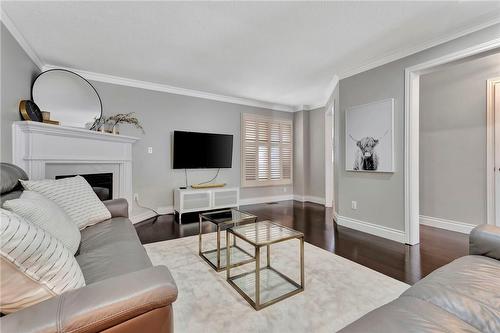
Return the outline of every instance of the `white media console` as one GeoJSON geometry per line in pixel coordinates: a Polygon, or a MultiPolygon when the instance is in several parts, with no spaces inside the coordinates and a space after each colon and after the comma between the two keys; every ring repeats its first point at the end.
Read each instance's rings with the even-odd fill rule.
{"type": "Polygon", "coordinates": [[[216,209],[233,208],[239,208],[239,187],[223,187],[221,188],[191,189],[192,188],[184,189],[174,189],[174,209],[179,215],[179,223],[182,223],[182,214],[192,212],[204,211],[216,209]]]}

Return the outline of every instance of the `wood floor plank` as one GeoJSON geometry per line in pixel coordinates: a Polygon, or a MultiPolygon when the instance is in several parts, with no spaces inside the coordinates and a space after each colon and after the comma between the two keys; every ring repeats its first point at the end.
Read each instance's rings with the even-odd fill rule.
{"type": "MultiPolygon", "coordinates": [[[[241,206],[242,210],[258,215],[258,220],[271,220],[304,233],[305,241],[401,281],[406,283],[413,284],[433,271],[459,257],[466,255],[468,250],[468,235],[422,225],[420,229],[421,243],[415,246],[410,246],[337,225],[334,223],[332,210],[318,204],[293,201],[285,201],[276,203],[241,206]]],[[[176,224],[174,215],[164,215],[155,219],[151,219],[136,224],[136,229],[143,244],[189,236],[198,234],[198,223],[185,223],[190,221],[197,222],[197,215],[183,216],[183,225],[176,224]]],[[[211,232],[216,230],[207,223],[204,228],[203,232],[211,232]]]]}

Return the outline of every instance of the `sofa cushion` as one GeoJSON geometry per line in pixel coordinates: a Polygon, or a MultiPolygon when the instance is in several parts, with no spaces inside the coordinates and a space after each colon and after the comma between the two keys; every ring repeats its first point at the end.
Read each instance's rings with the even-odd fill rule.
{"type": "Polygon", "coordinates": [[[43,195],[53,201],[63,209],[77,225],[80,230],[105,220],[111,218],[111,214],[97,196],[87,181],[81,176],[66,178],[55,180],[49,179],[34,181],[20,181],[25,189],[37,192],[43,195]]]}
{"type": "Polygon", "coordinates": [[[3,207],[17,214],[51,234],[64,244],[73,255],[77,252],[79,246],[81,235],[77,226],[65,212],[56,204],[39,193],[31,191],[24,191],[19,199],[9,200],[4,203],[3,207]]]}
{"type": "Polygon", "coordinates": [[[0,312],[9,313],[37,303],[69,290],[85,286],[84,278],[81,270],[73,255],[59,240],[40,228],[19,216],[9,211],[0,209],[0,312]]]}
{"type": "Polygon", "coordinates": [[[338,333],[397,333],[401,332],[410,333],[441,333],[462,332],[479,333],[480,331],[439,307],[416,298],[405,296],[372,311],[358,320],[344,328],[338,333]]]}
{"type": "Polygon", "coordinates": [[[76,257],[81,268],[86,281],[88,284],[112,277],[113,277],[153,266],[144,248],[141,244],[134,227],[128,218],[120,217],[116,217],[87,228],[81,231],[82,239],[81,237],[80,254],[76,257]]]}
{"type": "Polygon", "coordinates": [[[3,194],[9,192],[13,190],[21,187],[19,183],[20,179],[25,180],[29,179],[28,178],[27,174],[20,168],[15,165],[7,163],[1,162],[0,165],[0,193],[3,194]]]}
{"type": "Polygon", "coordinates": [[[411,296],[433,304],[438,307],[456,316],[482,332],[500,332],[500,261],[491,258],[480,256],[466,256],[456,260],[449,264],[438,269],[403,293],[403,296],[411,296]]]}
{"type": "Polygon", "coordinates": [[[17,190],[9,192],[0,195],[0,204],[2,204],[7,201],[10,200],[19,198],[22,195],[23,191],[21,190],[17,190]]]}

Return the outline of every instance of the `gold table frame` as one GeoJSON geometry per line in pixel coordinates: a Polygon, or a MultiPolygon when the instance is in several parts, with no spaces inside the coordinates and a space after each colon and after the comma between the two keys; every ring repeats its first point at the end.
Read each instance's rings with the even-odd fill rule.
{"type": "MultiPolygon", "coordinates": [[[[237,224],[237,225],[255,223],[257,219],[257,216],[246,212],[241,211],[238,209],[233,208],[203,213],[199,213],[199,256],[205,260],[215,271],[220,272],[226,269],[226,266],[221,266],[221,232],[223,227],[229,228],[231,226],[237,224]],[[217,245],[215,249],[202,251],[202,226],[204,221],[206,221],[216,225],[217,239],[217,245]],[[240,220],[230,220],[223,222],[218,222],[208,216],[212,214],[231,212],[232,210],[248,215],[248,217],[240,220]],[[217,264],[215,265],[207,256],[207,254],[216,252],[217,264]]],[[[229,247],[235,248],[252,258],[247,260],[241,261],[233,264],[233,267],[235,267],[255,261],[255,256],[249,253],[240,247],[236,245],[236,241],[234,238],[233,244],[229,247]]],[[[228,238],[226,238],[226,249],[227,251],[228,238]]]]}
{"type": "Polygon", "coordinates": [[[226,244],[226,254],[227,258],[226,277],[229,284],[257,311],[301,292],[305,290],[304,261],[304,234],[293,229],[285,227],[270,221],[255,222],[256,229],[260,223],[267,223],[292,232],[294,234],[287,237],[283,237],[272,240],[260,242],[253,241],[235,231],[231,228],[226,229],[226,239],[228,241],[231,233],[235,239],[238,238],[255,247],[255,269],[256,270],[231,276],[231,261],[231,253],[230,249],[226,244]],[[300,242],[300,284],[284,274],[271,267],[270,248],[272,244],[286,241],[297,238],[300,242]],[[264,270],[270,270],[295,287],[296,289],[263,303],[260,302],[261,297],[260,278],[260,273],[264,270]],[[255,274],[255,301],[238,286],[234,280],[250,274],[255,274]],[[267,265],[261,268],[261,261],[260,257],[261,247],[266,247],[267,265]]]}

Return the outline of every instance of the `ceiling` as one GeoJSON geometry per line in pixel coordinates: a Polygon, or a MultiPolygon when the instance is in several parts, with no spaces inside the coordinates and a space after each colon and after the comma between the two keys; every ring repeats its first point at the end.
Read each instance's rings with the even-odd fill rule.
{"type": "Polygon", "coordinates": [[[16,2],[2,1],[2,9],[16,38],[24,40],[25,49],[29,47],[42,64],[91,72],[95,78],[104,77],[132,84],[142,80],[145,87],[150,83],[155,87],[181,88],[186,92],[193,91],[239,98],[243,105],[247,101],[261,101],[279,109],[293,110],[321,105],[329,95],[336,76],[344,77],[412,53],[497,22],[500,17],[500,2],[138,2],[16,2]]]}

